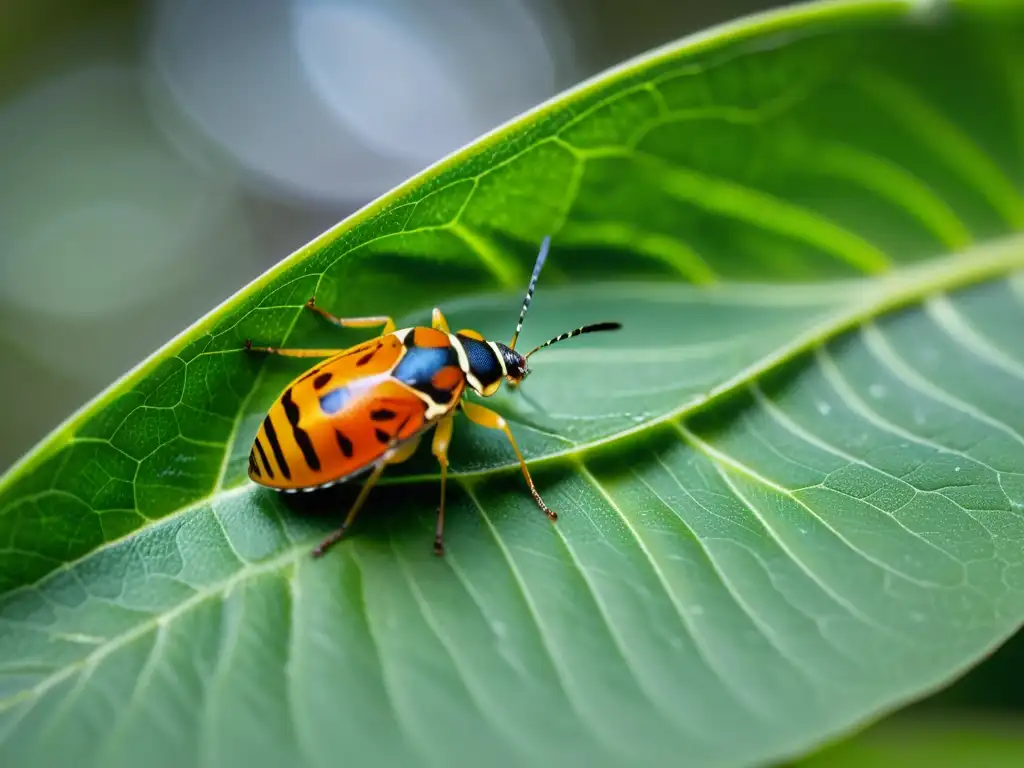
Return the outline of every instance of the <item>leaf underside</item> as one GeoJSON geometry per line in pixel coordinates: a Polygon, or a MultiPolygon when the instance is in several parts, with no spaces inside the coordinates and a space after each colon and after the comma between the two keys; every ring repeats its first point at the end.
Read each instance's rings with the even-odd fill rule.
{"type": "Polygon", "coordinates": [[[751,765],[801,752],[956,676],[1019,626],[1024,615],[1024,190],[1024,9],[1018,4],[877,3],[811,5],[755,19],[653,54],[566,95],[437,167],[314,242],[168,345],[64,426],[0,481],[0,758],[4,765],[435,765],[556,765],[571,757],[598,765],[751,765]],[[588,321],[621,320],[622,332],[584,337],[538,354],[524,391],[492,399],[509,420],[545,500],[561,517],[552,526],[530,500],[505,438],[456,419],[443,560],[431,554],[438,471],[428,450],[386,474],[348,539],[319,561],[308,552],[353,501],[355,485],[285,501],[244,477],[251,438],[271,401],[299,366],[244,356],[241,343],[341,348],[367,335],[325,327],[300,306],[310,297],[339,315],[391,313],[406,326],[442,306],[451,325],[508,338],[540,238],[551,231],[555,243],[523,334],[523,347],[588,321]]]}

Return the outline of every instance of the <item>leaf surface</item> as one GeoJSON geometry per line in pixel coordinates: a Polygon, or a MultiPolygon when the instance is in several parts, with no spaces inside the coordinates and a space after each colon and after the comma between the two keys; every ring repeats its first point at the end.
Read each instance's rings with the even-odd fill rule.
{"type": "Polygon", "coordinates": [[[1024,8],[1019,2],[815,4],[754,18],[660,50],[594,80],[478,142],[317,239],[175,339],[48,438],[0,481],[0,763],[15,765],[451,765],[557,765],[572,757],[599,765],[752,765],[802,752],[954,677],[1019,627],[1024,613],[1024,96],[1024,8]],[[424,321],[441,305],[453,328],[472,327],[498,340],[510,335],[539,240],[550,231],[555,243],[523,332],[524,348],[585,322],[619,319],[622,332],[584,337],[539,353],[523,392],[496,396],[559,523],[551,525],[531,502],[505,438],[456,419],[444,560],[431,554],[438,471],[428,451],[386,474],[348,540],[317,562],[309,548],[342,517],[356,489],[346,486],[289,503],[245,479],[249,445],[267,407],[300,366],[245,356],[242,342],[307,347],[345,346],[367,335],[325,327],[301,307],[309,297],[339,315],[391,313],[404,324],[424,321]]]}

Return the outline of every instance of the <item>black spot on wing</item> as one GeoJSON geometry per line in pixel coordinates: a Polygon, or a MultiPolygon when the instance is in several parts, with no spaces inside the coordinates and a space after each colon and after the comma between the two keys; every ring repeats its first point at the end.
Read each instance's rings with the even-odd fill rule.
{"type": "Polygon", "coordinates": [[[391,436],[385,431],[379,428],[375,428],[375,435],[377,440],[383,444],[388,444],[391,440],[391,436]]]}
{"type": "Polygon", "coordinates": [[[382,344],[378,343],[368,352],[361,357],[356,361],[356,366],[359,367],[363,366],[369,363],[370,361],[382,347],[382,344]]]}
{"type": "Polygon", "coordinates": [[[346,357],[364,353],[364,352],[372,347],[375,342],[361,344],[350,349],[341,356],[346,357]]]}
{"type": "Polygon", "coordinates": [[[371,410],[370,415],[371,420],[378,421],[386,421],[394,419],[397,415],[395,411],[385,408],[371,410]]]}
{"type": "Polygon", "coordinates": [[[282,396],[281,401],[290,424],[292,428],[293,436],[303,455],[304,460],[311,470],[319,471],[321,467],[315,448],[307,432],[299,427],[300,411],[292,398],[292,389],[288,388],[282,396]]]}
{"type": "Polygon", "coordinates": [[[332,373],[329,372],[325,372],[318,375],[313,381],[313,388],[319,391],[331,381],[333,377],[332,373]]]}
{"type": "Polygon", "coordinates": [[[337,442],[340,449],[346,458],[351,458],[353,455],[353,445],[351,440],[339,430],[335,429],[337,442]]]}

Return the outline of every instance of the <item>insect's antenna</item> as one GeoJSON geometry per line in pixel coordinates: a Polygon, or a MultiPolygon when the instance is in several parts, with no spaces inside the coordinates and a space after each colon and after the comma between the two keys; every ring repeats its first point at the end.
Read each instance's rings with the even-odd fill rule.
{"type": "Polygon", "coordinates": [[[572,331],[561,334],[539,345],[525,355],[524,357],[528,358],[540,349],[565,340],[581,335],[594,332],[616,330],[622,328],[621,323],[617,322],[602,322],[583,326],[572,331]]]}
{"type": "Polygon", "coordinates": [[[509,345],[510,350],[514,348],[522,328],[524,319],[531,302],[538,278],[547,256],[551,238],[547,235],[542,242],[540,250],[524,300],[518,322],[513,336],[509,345]]]}

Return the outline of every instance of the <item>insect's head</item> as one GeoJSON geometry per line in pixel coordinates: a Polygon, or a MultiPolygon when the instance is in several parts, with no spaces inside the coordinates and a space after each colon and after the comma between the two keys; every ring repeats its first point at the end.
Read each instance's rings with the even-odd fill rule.
{"type": "Polygon", "coordinates": [[[522,382],[530,373],[528,358],[540,349],[576,336],[597,331],[615,330],[621,328],[621,324],[617,322],[602,322],[583,326],[574,330],[560,334],[539,345],[525,355],[521,354],[514,349],[523,325],[524,318],[531,303],[539,275],[547,256],[551,238],[545,236],[534,268],[515,331],[511,341],[507,346],[499,342],[495,344],[502,355],[506,371],[506,378],[510,386],[514,387],[522,382]]]}
{"type": "Polygon", "coordinates": [[[530,370],[525,357],[521,354],[510,347],[500,342],[494,343],[502,357],[506,374],[506,379],[510,386],[514,386],[518,384],[529,375],[530,370]]]}

